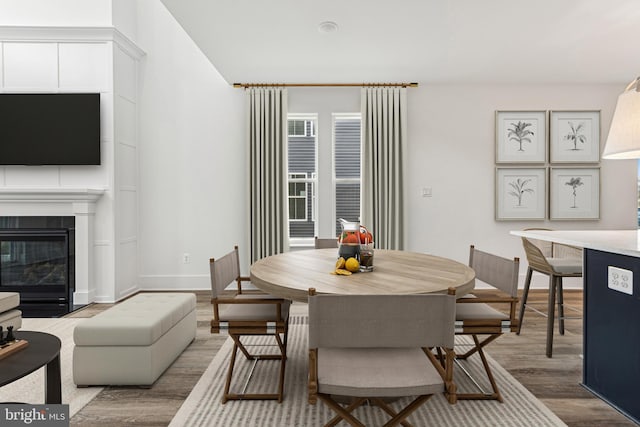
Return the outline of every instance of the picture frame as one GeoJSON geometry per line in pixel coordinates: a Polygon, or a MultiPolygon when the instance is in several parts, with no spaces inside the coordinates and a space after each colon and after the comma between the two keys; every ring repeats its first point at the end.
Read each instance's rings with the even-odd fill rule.
{"type": "Polygon", "coordinates": [[[550,168],[550,220],[595,220],[600,219],[600,167],[574,167],[572,168],[550,168]]]}
{"type": "Polygon", "coordinates": [[[533,164],[538,163],[545,163],[547,159],[547,111],[496,111],[495,116],[496,122],[495,126],[496,146],[495,160],[496,164],[517,163],[533,164]]]}
{"type": "Polygon", "coordinates": [[[535,168],[509,168],[497,167],[496,172],[496,191],[495,196],[496,200],[495,219],[500,221],[513,220],[545,220],[547,213],[547,173],[545,167],[535,168]]]}
{"type": "Polygon", "coordinates": [[[552,111],[549,116],[550,138],[550,163],[598,163],[600,159],[600,111],[552,111]]]}

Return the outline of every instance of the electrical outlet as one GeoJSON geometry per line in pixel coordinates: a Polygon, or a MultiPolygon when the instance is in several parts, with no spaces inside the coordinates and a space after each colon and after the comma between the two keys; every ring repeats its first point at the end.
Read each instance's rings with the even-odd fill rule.
{"type": "Polygon", "coordinates": [[[432,197],[432,188],[430,187],[424,187],[422,190],[422,197],[432,197]]]}
{"type": "Polygon", "coordinates": [[[611,266],[608,266],[608,288],[630,295],[633,295],[633,272],[629,270],[611,266]]]}
{"type": "Polygon", "coordinates": [[[183,256],[183,263],[185,264],[189,264],[190,262],[190,254],[188,253],[184,253],[183,256]]]}

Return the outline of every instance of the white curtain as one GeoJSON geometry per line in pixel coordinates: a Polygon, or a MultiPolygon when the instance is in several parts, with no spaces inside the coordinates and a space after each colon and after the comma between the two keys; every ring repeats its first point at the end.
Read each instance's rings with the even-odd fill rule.
{"type": "Polygon", "coordinates": [[[361,203],[361,222],[372,230],[377,248],[404,250],[404,205],[403,194],[404,188],[403,169],[406,152],[407,134],[406,117],[407,113],[406,88],[362,88],[361,99],[363,151],[361,203]]]}
{"type": "Polygon", "coordinates": [[[287,90],[280,88],[251,88],[246,91],[247,113],[247,131],[249,147],[249,213],[250,259],[252,263],[264,257],[288,251],[287,147],[287,90]]]}

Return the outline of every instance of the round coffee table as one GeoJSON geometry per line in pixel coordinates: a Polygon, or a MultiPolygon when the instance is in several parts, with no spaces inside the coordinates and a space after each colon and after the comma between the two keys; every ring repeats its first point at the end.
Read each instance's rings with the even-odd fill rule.
{"type": "Polygon", "coordinates": [[[11,383],[25,376],[46,365],[45,382],[45,404],[62,404],[61,387],[60,354],[61,342],[59,338],[48,333],[29,331],[18,331],[14,333],[16,338],[28,340],[28,346],[0,360],[0,387],[11,383]]]}

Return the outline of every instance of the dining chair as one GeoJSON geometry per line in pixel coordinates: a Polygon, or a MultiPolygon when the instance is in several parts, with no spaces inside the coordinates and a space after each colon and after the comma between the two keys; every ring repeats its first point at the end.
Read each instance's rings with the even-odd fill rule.
{"type": "Polygon", "coordinates": [[[234,250],[218,259],[210,258],[210,271],[213,311],[213,318],[211,322],[211,333],[227,333],[234,342],[233,349],[227,373],[222,403],[232,400],[276,400],[281,403],[283,398],[285,369],[287,356],[288,321],[291,301],[265,294],[243,293],[242,282],[250,279],[241,276],[237,245],[234,250]],[[258,360],[276,360],[280,362],[279,377],[276,393],[245,393],[258,360]],[[253,366],[241,392],[237,393],[230,392],[238,349],[249,360],[253,360],[253,366]],[[274,338],[274,346],[278,347],[278,353],[262,354],[250,353],[251,344],[246,344],[246,336],[269,336],[274,338]],[[229,294],[227,288],[234,280],[238,287],[229,294]]]}
{"type": "MultiPolygon", "coordinates": [[[[564,319],[577,319],[581,317],[566,317],[563,290],[563,277],[582,277],[582,249],[571,246],[522,237],[522,242],[528,263],[528,267],[520,306],[518,327],[517,334],[519,335],[521,331],[525,310],[530,309],[547,318],[546,356],[551,358],[553,351],[553,342],[555,315],[555,308],[557,304],[559,333],[564,336],[565,326],[564,319]],[[527,302],[533,271],[549,276],[547,312],[542,312],[527,302]]],[[[529,228],[524,231],[541,230],[549,231],[549,229],[537,228],[529,228]]]]}
{"type": "Polygon", "coordinates": [[[435,393],[445,393],[450,404],[456,402],[455,386],[453,382],[455,290],[450,289],[448,294],[366,295],[317,294],[313,288],[309,290],[308,306],[309,312],[309,354],[308,399],[310,404],[316,404],[319,398],[338,415],[324,426],[333,426],[344,420],[353,426],[365,426],[351,412],[369,401],[392,417],[385,427],[401,423],[408,425],[405,419],[435,393]],[[398,412],[387,402],[389,398],[416,397],[398,412]],[[435,347],[445,349],[442,363],[430,349],[435,347]],[[343,407],[335,396],[343,400],[350,397],[350,403],[343,407]]]}
{"type": "Polygon", "coordinates": [[[486,297],[478,297],[471,295],[457,299],[456,308],[456,335],[470,335],[473,341],[472,347],[467,351],[461,354],[456,354],[456,364],[469,377],[480,392],[476,393],[458,393],[457,398],[461,400],[481,400],[492,399],[504,402],[487,360],[483,348],[506,332],[516,331],[517,325],[516,313],[519,269],[519,258],[508,259],[476,249],[474,245],[470,245],[469,266],[476,272],[476,279],[493,287],[497,292],[496,296],[486,297]],[[458,360],[465,360],[477,353],[480,357],[488,380],[492,388],[492,392],[486,392],[470,374],[458,360]],[[504,308],[504,312],[496,309],[495,305],[504,308]]]}
{"type": "Polygon", "coordinates": [[[334,248],[338,248],[338,242],[337,238],[319,238],[315,235],[314,242],[314,248],[317,249],[334,248]]]}

